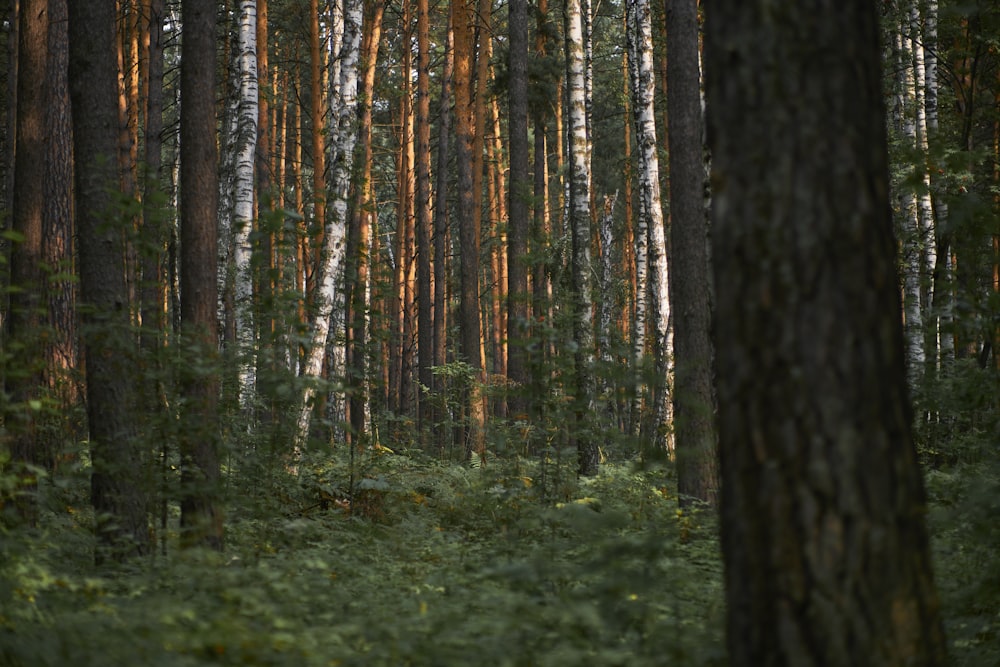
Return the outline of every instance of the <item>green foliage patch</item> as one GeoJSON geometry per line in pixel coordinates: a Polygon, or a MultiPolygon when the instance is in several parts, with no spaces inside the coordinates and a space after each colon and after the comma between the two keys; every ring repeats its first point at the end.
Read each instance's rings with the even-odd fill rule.
{"type": "Polygon", "coordinates": [[[255,491],[272,497],[266,504],[246,497],[244,488],[231,503],[226,554],[169,551],[146,562],[97,571],[91,566],[89,517],[85,508],[85,488],[41,490],[58,496],[36,532],[5,533],[0,548],[0,664],[7,665],[400,665],[723,665],[721,563],[713,524],[707,517],[679,515],[675,498],[662,487],[662,472],[638,472],[624,465],[611,465],[595,480],[563,482],[558,495],[539,482],[539,463],[492,461],[478,469],[397,454],[370,454],[352,475],[346,460],[313,460],[298,478],[274,478],[255,491]]]}

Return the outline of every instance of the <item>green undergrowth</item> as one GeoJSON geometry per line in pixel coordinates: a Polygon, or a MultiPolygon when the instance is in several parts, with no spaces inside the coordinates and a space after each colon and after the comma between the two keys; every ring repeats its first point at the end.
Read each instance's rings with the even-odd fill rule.
{"type": "Polygon", "coordinates": [[[595,480],[562,479],[551,464],[492,461],[476,469],[397,454],[372,455],[351,476],[349,463],[335,459],[310,461],[296,480],[274,475],[254,488],[232,488],[225,553],[177,552],[168,540],[168,553],[112,570],[94,570],[85,493],[64,491],[50,498],[39,531],[3,533],[0,574],[0,666],[167,665],[589,665],[723,665],[721,564],[714,521],[706,515],[682,515],[661,471],[640,472],[627,465],[607,465],[595,480]]]}

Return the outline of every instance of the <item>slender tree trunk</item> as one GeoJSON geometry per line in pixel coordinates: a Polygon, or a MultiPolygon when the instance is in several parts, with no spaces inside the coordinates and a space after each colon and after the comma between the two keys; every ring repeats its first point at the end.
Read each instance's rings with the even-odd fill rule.
{"type": "Polygon", "coordinates": [[[710,297],[707,213],[704,206],[705,178],[698,42],[697,0],[667,0],[667,20],[668,127],[670,167],[671,232],[673,271],[671,293],[674,314],[674,435],[679,494],[682,504],[694,499],[710,503],[715,503],[718,483],[712,368],[713,354],[710,337],[711,304],[710,297]]]}
{"type": "Polygon", "coordinates": [[[106,223],[115,219],[112,189],[118,181],[116,154],[117,141],[116,74],[114,39],[114,0],[70,0],[68,5],[69,31],[69,77],[73,120],[76,208],[81,303],[89,307],[81,329],[85,361],[92,468],[91,486],[98,542],[95,558],[98,563],[148,553],[149,546],[146,499],[137,471],[142,469],[137,440],[134,375],[130,372],[132,345],[121,228],[106,223]]]}
{"type": "Polygon", "coordinates": [[[421,434],[433,421],[432,403],[424,393],[424,388],[430,390],[433,386],[432,368],[434,364],[431,265],[431,227],[432,223],[431,200],[430,62],[430,21],[428,0],[417,0],[417,84],[415,113],[416,147],[415,210],[416,217],[418,338],[418,378],[421,388],[419,392],[419,422],[421,434]]]}
{"type": "Polygon", "coordinates": [[[456,165],[458,176],[458,217],[460,252],[460,350],[463,360],[471,366],[472,374],[467,390],[468,426],[466,445],[469,450],[481,455],[485,450],[485,406],[482,393],[484,364],[482,343],[479,278],[480,240],[476,213],[478,200],[474,188],[475,109],[472,90],[475,40],[474,36],[475,12],[470,0],[452,0],[452,21],[454,33],[454,59],[453,82],[455,99],[456,165]]]}
{"type": "MultiPolygon", "coordinates": [[[[451,84],[453,76],[453,14],[450,14],[445,47],[444,63],[442,67],[438,130],[437,173],[437,183],[433,216],[433,318],[433,362],[436,367],[446,363],[448,308],[448,264],[447,260],[449,239],[448,230],[448,184],[451,125],[451,84]]],[[[439,401],[445,389],[445,380],[435,376],[432,387],[439,401]]],[[[436,428],[434,438],[441,444],[447,439],[442,428],[436,428]]],[[[435,412],[435,424],[443,424],[445,415],[441,412],[435,412]]]]}
{"type": "MultiPolygon", "coordinates": [[[[348,199],[353,168],[354,148],[357,138],[357,107],[358,73],[362,25],[362,0],[346,0],[344,7],[344,32],[340,57],[341,65],[339,99],[337,105],[337,145],[333,165],[330,217],[326,226],[316,301],[316,315],[313,323],[309,352],[302,375],[315,381],[320,376],[330,330],[331,319],[338,291],[343,289],[343,275],[348,214],[348,199]]],[[[301,402],[296,435],[296,456],[300,453],[305,444],[308,434],[315,384],[311,383],[306,386],[301,402]]]]}
{"type": "Polygon", "coordinates": [[[593,397],[592,363],[593,359],[593,330],[589,275],[590,265],[591,215],[590,175],[591,175],[586,92],[586,68],[583,12],[580,0],[566,0],[565,31],[567,58],[567,115],[569,126],[569,222],[572,246],[570,304],[572,315],[574,374],[572,393],[576,421],[570,438],[577,448],[579,460],[579,474],[587,476],[597,475],[600,456],[597,441],[592,433],[593,397]]]}
{"type": "Polygon", "coordinates": [[[714,331],[721,459],[722,542],[725,565],[729,657],[732,666],[807,665],[943,665],[947,663],[925,525],[925,500],[911,427],[890,201],[877,8],[865,0],[782,5],[779,21],[764,1],[718,0],[707,5],[705,52],[709,136],[712,142],[712,249],[717,305],[714,331]]]}
{"type": "Polygon", "coordinates": [[[353,213],[353,223],[349,238],[348,258],[352,262],[348,269],[347,294],[348,304],[347,327],[347,385],[349,390],[348,421],[351,426],[347,442],[352,443],[365,432],[365,416],[368,392],[366,377],[367,322],[370,236],[374,204],[374,190],[372,182],[372,102],[385,2],[380,1],[368,5],[362,49],[363,74],[361,91],[358,102],[361,106],[359,129],[362,177],[356,188],[356,198],[353,213]]]}
{"type": "MultiPolygon", "coordinates": [[[[11,252],[10,285],[15,289],[11,292],[7,329],[9,349],[15,352],[22,366],[17,373],[7,373],[4,383],[16,408],[11,415],[12,437],[10,452],[12,460],[17,464],[23,492],[32,494],[37,484],[29,466],[43,463],[44,454],[41,450],[40,411],[30,406],[41,404],[44,369],[43,349],[39,342],[39,333],[43,328],[42,301],[45,277],[42,271],[47,144],[46,119],[46,78],[48,67],[48,49],[49,21],[48,0],[24,0],[19,9],[16,141],[14,169],[13,212],[11,229],[18,239],[11,252]]],[[[19,499],[18,508],[23,517],[33,524],[37,518],[33,496],[19,499]]]]}
{"type": "Polygon", "coordinates": [[[640,204],[640,228],[644,228],[648,234],[646,253],[648,280],[647,307],[653,323],[652,347],[657,381],[651,388],[648,405],[650,429],[644,440],[654,442],[660,447],[664,442],[663,432],[669,419],[669,360],[671,352],[669,325],[668,272],[664,222],[660,193],[654,104],[655,82],[652,53],[652,28],[649,5],[646,0],[629,0],[627,5],[632,86],[632,108],[635,125],[639,168],[640,204]]]}
{"type": "Polygon", "coordinates": [[[508,281],[507,317],[509,342],[507,376],[514,388],[509,407],[513,415],[525,415],[527,406],[524,389],[528,381],[527,349],[529,328],[528,315],[529,294],[528,289],[528,241],[530,230],[530,206],[532,187],[529,171],[528,115],[528,0],[510,0],[508,21],[509,41],[508,141],[510,168],[507,269],[508,281]]]}
{"type": "Polygon", "coordinates": [[[239,100],[238,119],[236,129],[237,135],[232,225],[235,271],[235,319],[239,361],[239,381],[240,403],[246,414],[250,414],[255,400],[257,343],[255,327],[254,278],[252,265],[253,247],[251,240],[254,224],[255,174],[259,114],[260,116],[257,44],[257,0],[240,0],[238,30],[239,100]]]}
{"type": "Polygon", "coordinates": [[[312,299],[317,289],[322,250],[325,244],[323,236],[326,223],[326,193],[325,176],[326,170],[324,136],[324,96],[322,82],[323,61],[320,45],[319,5],[317,0],[310,0],[310,94],[312,130],[311,135],[313,166],[312,194],[313,198],[312,245],[309,259],[311,270],[307,272],[307,283],[306,287],[307,299],[312,299]]]}

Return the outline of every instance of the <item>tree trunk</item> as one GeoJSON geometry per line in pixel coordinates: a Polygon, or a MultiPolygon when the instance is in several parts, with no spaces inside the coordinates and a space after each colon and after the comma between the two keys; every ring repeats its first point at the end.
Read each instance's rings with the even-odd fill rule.
{"type": "MultiPolygon", "coordinates": [[[[48,0],[25,0],[19,9],[16,138],[12,230],[17,238],[10,255],[10,279],[11,291],[7,332],[9,349],[15,352],[21,365],[20,372],[5,374],[5,388],[16,408],[11,417],[12,435],[10,455],[17,465],[24,493],[33,493],[37,482],[28,466],[42,464],[39,422],[43,419],[39,409],[43,385],[44,362],[39,337],[44,321],[41,312],[45,277],[42,271],[43,253],[43,220],[46,203],[46,163],[48,138],[46,128],[46,77],[48,66],[48,49],[49,19],[48,0]]],[[[37,518],[34,496],[19,498],[18,507],[21,514],[32,524],[37,518]]]]}
{"type": "Polygon", "coordinates": [[[88,306],[87,316],[82,320],[92,464],[91,486],[98,542],[95,557],[96,562],[145,554],[150,549],[145,495],[140,483],[141,457],[137,444],[134,376],[129,368],[133,355],[121,228],[107,223],[115,218],[113,190],[118,181],[116,156],[118,119],[114,38],[114,0],[70,0],[69,5],[69,74],[74,139],[76,211],[81,303],[88,306]]]}
{"type": "Polygon", "coordinates": [[[239,388],[240,402],[245,414],[249,415],[255,399],[257,345],[255,327],[254,278],[252,265],[253,247],[251,240],[254,224],[255,176],[259,112],[259,94],[257,40],[257,0],[240,0],[238,32],[239,110],[236,130],[237,134],[232,226],[235,270],[234,309],[239,372],[239,388]]]}
{"type": "Polygon", "coordinates": [[[576,421],[571,432],[571,440],[577,448],[580,474],[586,476],[598,474],[600,456],[591,421],[594,413],[592,365],[593,359],[593,330],[589,276],[591,228],[590,187],[591,172],[587,114],[586,73],[583,12],[580,0],[567,0],[565,16],[566,28],[568,125],[569,141],[569,222],[572,245],[570,303],[572,322],[574,373],[572,392],[576,421]]]}
{"type": "MultiPolygon", "coordinates": [[[[636,130],[641,223],[637,226],[647,232],[648,239],[645,245],[648,283],[641,288],[649,291],[643,295],[653,325],[652,346],[656,381],[650,389],[646,417],[639,422],[648,424],[648,428],[642,429],[644,442],[653,442],[658,449],[665,444],[663,433],[669,420],[668,374],[671,351],[668,289],[669,285],[664,222],[660,195],[658,149],[656,135],[654,103],[655,85],[652,48],[652,30],[649,4],[647,0],[630,0],[627,4],[629,45],[632,80],[632,108],[636,130]]],[[[638,363],[642,358],[640,342],[637,338],[638,363]]]]}
{"type": "Polygon", "coordinates": [[[508,351],[507,376],[513,386],[513,392],[508,407],[515,417],[523,418],[527,410],[527,402],[524,394],[528,379],[527,351],[529,326],[528,317],[528,240],[530,228],[530,201],[532,190],[529,168],[528,120],[528,0],[511,0],[509,7],[509,75],[508,120],[510,173],[509,196],[507,271],[508,281],[507,316],[509,347],[508,351]]]}
{"type": "Polygon", "coordinates": [[[200,357],[192,367],[183,369],[180,381],[185,407],[182,411],[183,429],[181,433],[181,539],[184,546],[201,546],[217,550],[223,548],[223,519],[220,499],[219,422],[218,410],[217,257],[217,164],[215,100],[215,3],[211,0],[183,0],[182,8],[184,31],[181,54],[181,111],[180,130],[181,154],[180,263],[181,327],[186,350],[196,350],[200,357]]]}
{"type": "Polygon", "coordinates": [[[713,162],[712,251],[717,302],[714,334],[719,411],[722,534],[728,613],[728,646],[732,665],[945,665],[944,639],[931,572],[923,488],[912,435],[904,366],[904,349],[892,225],[876,6],[864,1],[773,6],[760,1],[718,0],[707,8],[705,55],[709,130],[713,162]]]}
{"type": "Polygon", "coordinates": [[[475,38],[474,34],[475,14],[472,0],[452,0],[452,21],[454,33],[454,59],[453,82],[455,99],[456,167],[458,175],[458,225],[460,249],[460,300],[459,304],[460,350],[463,360],[469,364],[472,371],[467,389],[467,404],[469,420],[466,446],[469,451],[481,454],[485,451],[485,407],[482,393],[484,361],[482,344],[479,277],[480,239],[476,211],[479,203],[474,188],[474,158],[475,110],[472,91],[475,38]]]}
{"type": "Polygon", "coordinates": [[[317,292],[315,297],[316,313],[313,323],[308,356],[301,375],[314,381],[306,385],[301,402],[296,434],[296,455],[304,448],[309,431],[309,424],[316,387],[314,380],[320,377],[330,329],[331,320],[338,290],[342,290],[348,213],[348,198],[353,166],[354,148],[357,137],[357,108],[358,72],[362,23],[362,0],[346,0],[344,8],[344,33],[340,57],[341,65],[339,98],[335,107],[337,111],[337,127],[335,159],[332,165],[331,211],[325,230],[317,292]]]}
{"type": "Polygon", "coordinates": [[[693,499],[714,504],[718,486],[718,478],[712,378],[711,316],[707,217],[704,203],[705,179],[698,43],[697,0],[667,0],[668,137],[669,141],[672,263],[671,296],[674,319],[674,350],[673,425],[679,496],[683,504],[693,499]]]}

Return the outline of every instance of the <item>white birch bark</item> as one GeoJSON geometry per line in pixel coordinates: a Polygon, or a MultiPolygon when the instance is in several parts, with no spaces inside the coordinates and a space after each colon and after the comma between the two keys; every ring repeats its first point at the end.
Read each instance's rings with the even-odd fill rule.
{"type": "Polygon", "coordinates": [[[924,306],[923,316],[925,356],[930,356],[932,364],[936,362],[938,343],[938,328],[933,279],[937,247],[931,196],[931,181],[929,163],[928,129],[926,110],[926,79],[925,52],[921,28],[922,23],[918,6],[915,1],[910,8],[910,24],[913,67],[915,127],[915,146],[919,160],[917,166],[920,170],[920,188],[917,196],[921,287],[921,301],[924,306]]]}
{"type": "MultiPolygon", "coordinates": [[[[643,229],[648,235],[647,257],[648,269],[649,310],[655,327],[655,349],[658,375],[667,378],[671,347],[669,320],[670,315],[665,230],[661,200],[654,103],[655,77],[653,58],[651,13],[649,0],[627,0],[627,34],[631,79],[632,107],[636,132],[637,152],[639,156],[640,221],[637,227],[637,237],[643,229]]],[[[669,406],[668,393],[664,390],[655,395],[655,418],[657,427],[669,419],[669,406]]],[[[641,361],[644,349],[642,339],[636,339],[636,365],[641,361]]]]}
{"type": "Polygon", "coordinates": [[[256,0],[240,0],[240,12],[238,41],[240,90],[236,156],[233,189],[233,246],[235,269],[234,297],[236,338],[240,354],[239,369],[240,404],[245,410],[253,404],[256,380],[256,353],[255,344],[251,234],[254,214],[254,174],[258,127],[259,93],[257,66],[256,17],[256,0]]]}
{"type": "MultiPolygon", "coordinates": [[[[593,413],[593,385],[590,365],[593,359],[593,327],[590,292],[590,244],[591,210],[590,206],[591,172],[588,126],[584,20],[581,0],[566,0],[567,102],[570,185],[569,220],[572,243],[571,266],[573,315],[574,361],[576,372],[575,400],[578,420],[587,420],[593,413]]],[[[581,423],[573,437],[577,442],[580,475],[596,475],[599,467],[599,453],[596,442],[586,425],[581,423]]]]}
{"type": "MultiPolygon", "coordinates": [[[[346,228],[348,216],[348,200],[357,130],[356,116],[360,46],[362,30],[362,0],[344,0],[343,42],[340,51],[340,81],[339,100],[334,107],[337,111],[336,160],[331,166],[331,183],[324,241],[316,297],[316,314],[313,322],[309,352],[302,373],[304,377],[313,380],[320,378],[323,358],[326,351],[334,309],[342,284],[346,245],[346,228]]],[[[297,425],[294,453],[296,459],[300,456],[308,435],[313,398],[317,388],[315,382],[308,382],[304,390],[297,425]]]]}

